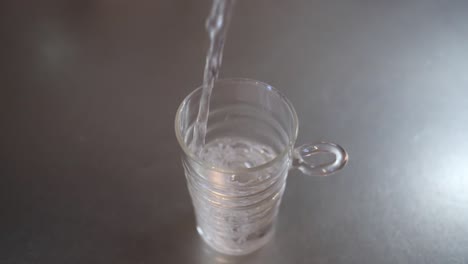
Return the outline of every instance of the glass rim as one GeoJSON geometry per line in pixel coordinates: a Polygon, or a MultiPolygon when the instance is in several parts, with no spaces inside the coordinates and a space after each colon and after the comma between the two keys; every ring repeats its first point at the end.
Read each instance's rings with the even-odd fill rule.
{"type": "Polygon", "coordinates": [[[175,131],[178,142],[185,154],[200,165],[204,167],[221,173],[231,174],[240,173],[249,173],[261,170],[271,166],[283,157],[288,154],[289,150],[293,148],[298,134],[298,119],[297,114],[292,104],[287,97],[274,87],[266,83],[257,80],[245,78],[223,78],[215,81],[215,85],[219,83],[227,82],[238,83],[246,82],[247,83],[253,83],[257,86],[262,86],[262,88],[267,89],[280,97],[287,107],[291,114],[293,121],[293,132],[289,139],[288,145],[273,159],[260,165],[249,168],[240,168],[235,170],[223,169],[201,159],[191,151],[185,142],[184,137],[181,133],[180,125],[180,117],[182,110],[193,96],[203,88],[203,84],[187,95],[177,109],[175,120],[175,131]]]}

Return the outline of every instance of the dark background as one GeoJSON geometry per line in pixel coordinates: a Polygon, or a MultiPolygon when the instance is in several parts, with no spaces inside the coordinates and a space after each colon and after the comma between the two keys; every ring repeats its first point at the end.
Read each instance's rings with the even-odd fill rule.
{"type": "Polygon", "coordinates": [[[209,11],[210,1],[167,0],[163,1],[84,0],[78,1],[10,1],[0,3],[0,118],[0,263],[265,263],[412,263],[468,263],[468,1],[382,1],[238,0],[226,46],[222,76],[255,78],[272,84],[288,96],[296,107],[301,123],[299,144],[311,141],[328,140],[342,144],[350,153],[350,163],[341,173],[325,179],[312,178],[291,172],[282,206],[275,240],[254,255],[237,259],[217,255],[205,246],[195,232],[193,213],[179,158],[180,150],[172,130],[176,108],[185,96],[200,84],[207,43],[203,22],[209,11]]]}

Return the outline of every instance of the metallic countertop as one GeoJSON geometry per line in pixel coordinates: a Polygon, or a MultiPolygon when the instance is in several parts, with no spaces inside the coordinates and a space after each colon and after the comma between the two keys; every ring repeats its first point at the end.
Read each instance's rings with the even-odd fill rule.
{"type": "Polygon", "coordinates": [[[207,248],[195,232],[193,212],[179,157],[180,151],[174,135],[173,121],[178,105],[187,94],[200,84],[208,40],[204,30],[204,20],[209,11],[210,1],[167,0],[163,1],[117,1],[103,0],[71,1],[9,1],[0,3],[1,56],[0,67],[0,174],[0,263],[111,263],[115,264],[180,263],[357,263],[426,263],[468,263],[468,1],[374,1],[238,0],[226,46],[222,76],[254,78],[271,84],[287,95],[295,106],[301,123],[298,144],[310,141],[329,140],[343,145],[349,151],[350,163],[341,173],[319,180],[291,171],[280,213],[275,240],[257,253],[240,259],[221,256],[207,248]]]}

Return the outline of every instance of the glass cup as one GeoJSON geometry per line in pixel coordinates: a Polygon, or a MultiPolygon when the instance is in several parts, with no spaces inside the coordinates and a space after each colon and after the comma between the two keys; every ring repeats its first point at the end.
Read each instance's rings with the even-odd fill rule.
{"type": "Polygon", "coordinates": [[[216,81],[210,101],[210,111],[205,144],[203,150],[195,152],[190,145],[193,134],[193,128],[198,112],[202,88],[198,88],[186,97],[178,109],[175,121],[175,130],[178,141],[184,152],[182,158],[188,188],[194,206],[198,232],[205,242],[219,252],[231,255],[242,255],[250,253],[262,247],[273,237],[275,221],[286,182],[288,171],[292,168],[297,168],[305,174],[315,176],[327,176],[343,168],[349,158],[344,149],[336,144],[324,142],[313,144],[307,144],[294,148],[298,130],[298,118],[292,105],[286,97],[273,87],[263,82],[246,79],[222,79],[216,81]]]}

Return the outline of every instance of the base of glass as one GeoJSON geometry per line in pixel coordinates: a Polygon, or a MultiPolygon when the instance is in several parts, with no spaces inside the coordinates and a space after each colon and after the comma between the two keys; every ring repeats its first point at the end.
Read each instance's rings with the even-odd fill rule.
{"type": "Polygon", "coordinates": [[[215,243],[205,235],[201,227],[197,226],[197,231],[200,236],[205,243],[213,249],[218,252],[226,255],[239,256],[250,254],[260,249],[273,239],[275,232],[275,228],[273,228],[266,234],[261,238],[247,244],[244,247],[232,248],[220,245],[215,243]]]}

